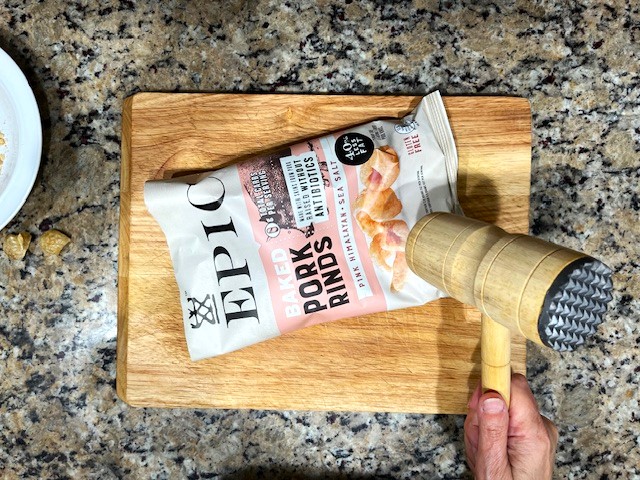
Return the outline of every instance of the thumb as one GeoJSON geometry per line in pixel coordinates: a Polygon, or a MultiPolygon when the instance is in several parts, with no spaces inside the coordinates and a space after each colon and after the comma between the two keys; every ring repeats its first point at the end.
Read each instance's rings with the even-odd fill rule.
{"type": "Polygon", "coordinates": [[[485,479],[500,480],[512,479],[511,471],[507,451],[507,445],[509,421],[509,416],[506,404],[500,395],[495,392],[489,392],[480,397],[479,406],[477,411],[479,428],[478,449],[476,457],[476,477],[481,480],[485,479]]]}

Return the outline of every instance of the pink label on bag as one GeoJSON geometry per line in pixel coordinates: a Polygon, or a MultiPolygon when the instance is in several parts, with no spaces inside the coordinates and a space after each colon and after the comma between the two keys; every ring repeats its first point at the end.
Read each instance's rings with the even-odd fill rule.
{"type": "Polygon", "coordinates": [[[258,161],[239,165],[238,170],[255,240],[260,245],[259,253],[266,272],[278,329],[283,333],[342,317],[356,316],[386,309],[386,303],[370,257],[366,254],[368,247],[363,233],[351,222],[351,203],[357,194],[358,182],[355,167],[345,167],[332,155],[326,155],[319,139],[307,144],[294,145],[287,151],[263,158],[258,161]]]}

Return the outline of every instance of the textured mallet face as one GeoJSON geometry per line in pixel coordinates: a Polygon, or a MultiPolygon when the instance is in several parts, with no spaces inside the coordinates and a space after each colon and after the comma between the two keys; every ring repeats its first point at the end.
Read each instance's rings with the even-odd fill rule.
{"type": "Polygon", "coordinates": [[[538,329],[541,339],[548,346],[559,351],[571,351],[583,343],[587,337],[595,333],[596,327],[601,323],[608,304],[612,297],[611,292],[612,288],[611,271],[606,265],[595,259],[590,258],[572,263],[558,277],[548,292],[539,318],[538,329]]]}

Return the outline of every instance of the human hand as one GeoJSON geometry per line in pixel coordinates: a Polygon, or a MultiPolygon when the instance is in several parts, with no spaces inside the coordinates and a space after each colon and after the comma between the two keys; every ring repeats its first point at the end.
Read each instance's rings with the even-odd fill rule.
{"type": "Polygon", "coordinates": [[[551,421],[541,415],[534,397],[524,376],[519,374],[513,374],[511,381],[511,398],[509,410],[499,393],[492,391],[482,394],[480,385],[475,390],[469,402],[469,412],[465,421],[465,445],[467,460],[476,478],[480,480],[523,480],[527,479],[544,480],[551,479],[558,437],[557,429],[551,421]]]}

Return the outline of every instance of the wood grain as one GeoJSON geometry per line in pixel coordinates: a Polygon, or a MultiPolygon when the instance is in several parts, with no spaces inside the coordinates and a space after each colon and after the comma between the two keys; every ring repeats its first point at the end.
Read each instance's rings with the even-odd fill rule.
{"type": "MultiPolygon", "coordinates": [[[[117,388],[120,398],[135,406],[377,411],[429,413],[464,413],[469,395],[478,382],[480,370],[480,315],[475,309],[448,298],[419,307],[349,319],[307,328],[227,355],[198,362],[190,362],[184,337],[178,292],[164,236],[143,203],[143,185],[148,179],[167,178],[179,172],[211,169],[308,138],[381,117],[402,117],[418,103],[421,97],[398,96],[275,95],[142,93],[126,99],[123,119],[118,306],[117,388]]],[[[531,127],[529,103],[523,99],[503,97],[449,97],[444,99],[458,148],[460,160],[458,192],[466,215],[495,223],[511,232],[528,232],[531,127]]],[[[525,340],[513,338],[512,365],[515,371],[525,371],[525,340]]]]}

